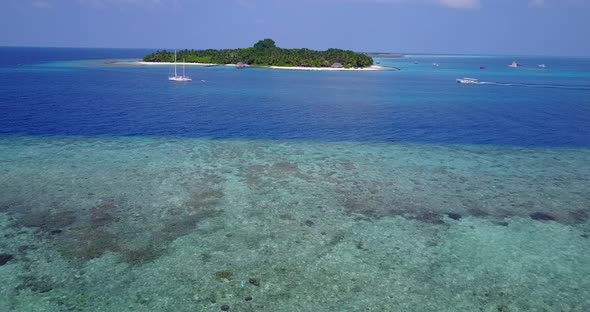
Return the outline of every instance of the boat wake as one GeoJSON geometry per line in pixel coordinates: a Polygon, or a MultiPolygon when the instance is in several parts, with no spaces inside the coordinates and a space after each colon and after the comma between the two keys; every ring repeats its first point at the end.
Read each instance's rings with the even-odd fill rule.
{"type": "Polygon", "coordinates": [[[569,85],[547,84],[534,84],[516,83],[512,83],[490,82],[481,82],[478,84],[485,84],[501,86],[522,87],[543,88],[562,89],[581,90],[585,90],[590,91],[590,86],[581,86],[569,85]]]}
{"type": "Polygon", "coordinates": [[[489,82],[483,81],[473,78],[460,78],[455,80],[456,82],[462,84],[490,85],[502,86],[519,87],[545,88],[560,89],[581,90],[585,90],[590,91],[590,86],[571,85],[549,84],[537,84],[515,83],[489,82]]]}

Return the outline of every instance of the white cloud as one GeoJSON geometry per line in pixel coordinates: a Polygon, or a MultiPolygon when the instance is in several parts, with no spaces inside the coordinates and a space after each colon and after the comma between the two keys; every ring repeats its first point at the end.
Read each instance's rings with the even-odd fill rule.
{"type": "Polygon", "coordinates": [[[481,5],[480,0],[439,0],[439,3],[444,6],[452,8],[461,9],[472,9],[479,8],[481,5]]]}
{"type": "Polygon", "coordinates": [[[47,9],[51,8],[51,4],[49,2],[41,0],[37,0],[39,1],[33,1],[31,4],[32,7],[36,9],[47,9]]]}

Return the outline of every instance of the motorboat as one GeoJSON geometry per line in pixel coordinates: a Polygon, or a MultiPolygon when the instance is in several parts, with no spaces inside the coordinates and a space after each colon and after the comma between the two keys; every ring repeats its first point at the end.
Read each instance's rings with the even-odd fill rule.
{"type": "Polygon", "coordinates": [[[480,84],[480,81],[477,79],[473,78],[469,78],[465,77],[466,78],[462,78],[456,79],[456,82],[462,84],[480,84]]]}
{"type": "Polygon", "coordinates": [[[520,64],[515,61],[513,61],[512,64],[508,65],[508,67],[515,68],[520,67],[518,66],[522,66],[520,64]]]}

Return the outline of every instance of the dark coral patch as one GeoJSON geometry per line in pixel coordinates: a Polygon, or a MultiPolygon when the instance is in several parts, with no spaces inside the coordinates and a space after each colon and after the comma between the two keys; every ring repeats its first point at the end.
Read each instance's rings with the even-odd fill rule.
{"type": "Polygon", "coordinates": [[[435,212],[430,211],[426,211],[415,215],[414,219],[415,219],[422,222],[432,224],[444,224],[444,222],[441,218],[441,215],[435,212]]]}
{"type": "Polygon", "coordinates": [[[2,266],[4,265],[13,259],[14,259],[14,256],[10,254],[0,254],[0,266],[2,266]]]}
{"type": "Polygon", "coordinates": [[[213,211],[215,206],[222,200],[225,194],[221,189],[206,187],[204,187],[191,193],[189,198],[185,205],[191,212],[198,212],[200,213],[213,211]]]}
{"type": "Polygon", "coordinates": [[[54,230],[59,228],[63,228],[72,225],[76,221],[76,217],[74,213],[70,211],[61,211],[53,213],[47,210],[40,211],[32,211],[24,215],[17,220],[17,224],[24,227],[34,227],[46,232],[50,232],[54,230]]]}
{"type": "Polygon", "coordinates": [[[126,262],[132,265],[139,265],[147,263],[155,260],[159,258],[165,251],[157,246],[153,245],[148,245],[135,248],[121,248],[121,253],[125,262],[126,262]]]}
{"type": "Polygon", "coordinates": [[[115,219],[114,213],[117,207],[113,200],[105,200],[90,209],[90,224],[95,227],[100,227],[109,225],[116,220],[115,219]]]}
{"type": "Polygon", "coordinates": [[[213,257],[208,253],[202,253],[200,257],[201,261],[205,262],[203,263],[207,263],[211,262],[211,261],[213,257]]]}
{"type": "Polygon", "coordinates": [[[553,221],[557,219],[553,216],[547,213],[541,212],[534,212],[529,215],[533,220],[542,221],[553,221]]]}
{"type": "Polygon", "coordinates": [[[62,233],[64,231],[60,229],[55,229],[53,230],[52,230],[48,233],[52,235],[57,235],[62,233]]]}
{"type": "Polygon", "coordinates": [[[452,219],[455,220],[460,220],[462,217],[462,215],[457,213],[449,212],[451,213],[447,213],[447,216],[452,219]]]}
{"type": "Polygon", "coordinates": [[[510,222],[504,221],[496,220],[498,221],[492,221],[493,224],[506,227],[510,224],[508,223],[510,222]]]}
{"type": "Polygon", "coordinates": [[[279,219],[283,220],[292,221],[296,220],[291,214],[287,213],[283,213],[278,216],[279,219]]]}
{"type": "Polygon", "coordinates": [[[476,207],[472,207],[468,209],[470,215],[481,218],[488,217],[489,215],[490,214],[486,211],[480,208],[476,207]]]}
{"type": "Polygon", "coordinates": [[[30,276],[24,276],[23,279],[22,284],[16,287],[17,291],[28,289],[36,293],[47,293],[55,288],[54,282],[50,278],[46,277],[30,276]]]}
{"type": "Polygon", "coordinates": [[[69,258],[83,260],[89,260],[101,257],[106,251],[118,251],[119,247],[116,236],[107,231],[90,227],[78,228],[75,232],[71,232],[65,237],[63,237],[64,243],[61,249],[63,255],[69,258]]]}

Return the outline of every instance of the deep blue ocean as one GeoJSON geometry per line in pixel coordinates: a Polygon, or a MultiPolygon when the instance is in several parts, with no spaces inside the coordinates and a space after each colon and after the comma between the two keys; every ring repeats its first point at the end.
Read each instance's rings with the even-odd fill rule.
{"type": "Polygon", "coordinates": [[[414,55],[402,58],[377,59],[382,66],[398,67],[400,71],[364,72],[316,72],[251,69],[189,67],[186,72],[194,78],[193,83],[180,84],[167,81],[170,68],[165,66],[141,66],[104,64],[107,59],[140,59],[149,50],[37,48],[0,48],[0,135],[78,136],[162,136],[287,140],[378,142],[410,142],[419,143],[586,147],[590,146],[590,58],[562,57],[541,57],[414,55]],[[500,85],[459,85],[455,78],[472,77],[500,85]],[[514,59],[524,66],[516,69],[507,67],[514,59]],[[547,64],[545,69],[538,68],[537,64],[547,64]]]}

